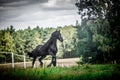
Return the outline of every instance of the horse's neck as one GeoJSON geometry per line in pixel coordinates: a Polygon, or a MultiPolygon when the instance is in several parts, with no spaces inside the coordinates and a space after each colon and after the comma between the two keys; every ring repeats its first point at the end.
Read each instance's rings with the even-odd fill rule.
{"type": "Polygon", "coordinates": [[[53,37],[52,37],[50,39],[50,44],[55,45],[56,47],[57,39],[53,37]]]}
{"type": "Polygon", "coordinates": [[[57,39],[53,37],[49,37],[51,38],[42,46],[43,49],[47,49],[48,48],[52,45],[56,46],[57,39]]]}

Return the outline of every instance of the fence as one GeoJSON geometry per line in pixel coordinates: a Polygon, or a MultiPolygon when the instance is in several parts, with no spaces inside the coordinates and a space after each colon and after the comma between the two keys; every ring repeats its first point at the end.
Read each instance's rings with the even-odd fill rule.
{"type": "Polygon", "coordinates": [[[15,54],[12,52],[0,52],[0,53],[5,54],[11,54],[12,62],[11,60],[12,64],[12,68],[16,67],[15,66],[14,61],[15,63],[14,59],[15,61],[14,55],[18,56],[22,56],[24,58],[23,62],[24,60],[24,67],[26,70],[26,56],[24,55],[19,55],[15,54]]]}
{"type": "MultiPolygon", "coordinates": [[[[71,59],[68,58],[66,59],[57,59],[57,66],[64,67],[77,66],[79,64],[75,63],[79,61],[79,58],[69,58],[71,59]]],[[[23,59],[24,63],[22,63],[24,68],[26,69],[27,66],[25,66],[29,63],[27,62],[26,61],[26,56],[24,55],[18,55],[11,52],[0,52],[1,53],[7,54],[11,54],[12,62],[11,60],[12,64],[12,68],[16,67],[15,66],[15,54],[17,56],[21,56],[25,59],[23,59]]],[[[47,66],[51,61],[52,60],[43,60],[44,65],[43,63],[43,68],[47,66]]],[[[36,61],[34,65],[34,68],[38,67],[39,61],[36,61]]]]}

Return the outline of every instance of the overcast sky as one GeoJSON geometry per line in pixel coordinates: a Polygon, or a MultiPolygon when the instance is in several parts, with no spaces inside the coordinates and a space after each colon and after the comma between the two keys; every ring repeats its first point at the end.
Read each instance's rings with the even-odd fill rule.
{"type": "Polygon", "coordinates": [[[54,27],[68,25],[75,25],[75,21],[78,20],[80,20],[80,15],[77,14],[77,7],[74,5],[76,0],[0,0],[0,29],[6,28],[7,27],[11,25],[12,25],[17,29],[23,29],[28,27],[29,25],[32,28],[36,27],[37,25],[41,27],[54,27]]]}

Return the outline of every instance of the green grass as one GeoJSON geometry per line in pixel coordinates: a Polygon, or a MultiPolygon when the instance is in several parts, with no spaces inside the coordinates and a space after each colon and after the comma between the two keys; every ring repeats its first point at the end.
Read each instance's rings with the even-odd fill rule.
{"type": "Polygon", "coordinates": [[[118,80],[120,75],[120,65],[107,64],[101,65],[93,65],[85,64],[87,65],[79,66],[78,67],[76,66],[68,68],[66,67],[61,68],[63,67],[58,67],[42,68],[26,68],[28,69],[17,68],[11,69],[13,68],[0,68],[0,79],[3,80],[3,79],[6,80],[10,79],[13,80],[118,80]]]}

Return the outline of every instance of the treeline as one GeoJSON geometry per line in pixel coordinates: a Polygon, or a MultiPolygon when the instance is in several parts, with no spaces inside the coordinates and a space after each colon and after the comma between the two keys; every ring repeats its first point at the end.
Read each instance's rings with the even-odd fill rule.
{"type": "MultiPolygon", "coordinates": [[[[101,19],[103,18],[98,18],[98,19],[94,21],[92,20],[83,20],[80,26],[77,20],[76,22],[76,26],[70,25],[62,27],[52,28],[40,28],[38,25],[37,27],[32,29],[29,27],[26,29],[22,30],[18,30],[16,31],[13,26],[11,26],[8,28],[4,30],[0,30],[0,52],[4,52],[2,51],[8,52],[12,52],[15,54],[24,55],[26,50],[28,51],[32,51],[37,45],[41,44],[43,45],[50,37],[51,33],[58,29],[60,30],[64,40],[63,45],[58,41],[58,49],[57,58],[65,58],[80,57],[81,61],[80,63],[120,63],[120,54],[115,50],[119,49],[119,45],[120,41],[115,39],[110,36],[110,26],[109,21],[105,20],[101,19]],[[117,45],[118,47],[118,48],[116,47],[117,45]]],[[[8,55],[4,55],[0,53],[0,62],[4,62],[6,60],[7,62],[11,61],[10,58],[12,56],[8,55]]],[[[23,60],[19,57],[15,57],[16,61],[20,61],[23,60]]],[[[46,59],[47,59],[50,57],[48,56],[46,59]]]]}
{"type": "Polygon", "coordinates": [[[79,40],[77,44],[76,50],[78,54],[79,54],[83,57],[80,58],[82,58],[82,62],[95,63],[112,63],[117,64],[115,63],[120,63],[120,55],[118,51],[120,47],[120,41],[115,38],[113,38],[111,33],[110,32],[110,26],[109,21],[101,18],[99,18],[95,20],[89,20],[85,19],[82,21],[81,26],[78,26],[77,28],[77,32],[78,36],[77,34],[79,40]]]}
{"type": "MultiPolygon", "coordinates": [[[[76,57],[79,56],[72,52],[76,49],[73,47],[77,44],[75,42],[74,44],[74,39],[77,37],[73,36],[77,34],[75,34],[76,32],[76,28],[73,27],[75,26],[70,25],[68,26],[61,27],[55,28],[40,28],[38,25],[37,27],[32,29],[29,27],[26,29],[22,30],[18,30],[16,31],[13,26],[10,26],[9,28],[2,30],[0,30],[0,52],[13,52],[15,54],[22,55],[27,54],[24,52],[28,51],[32,51],[36,46],[41,44],[42,46],[50,37],[51,33],[58,29],[61,30],[61,33],[64,39],[63,46],[58,40],[57,44],[58,42],[58,50],[57,57],[60,58],[72,57],[76,57]]],[[[7,62],[11,61],[11,55],[7,55],[2,53],[0,53],[0,62],[4,62],[5,61],[7,62]]],[[[16,56],[16,61],[22,61],[22,58],[16,56]]],[[[49,58],[48,56],[47,58],[49,58]]]]}

